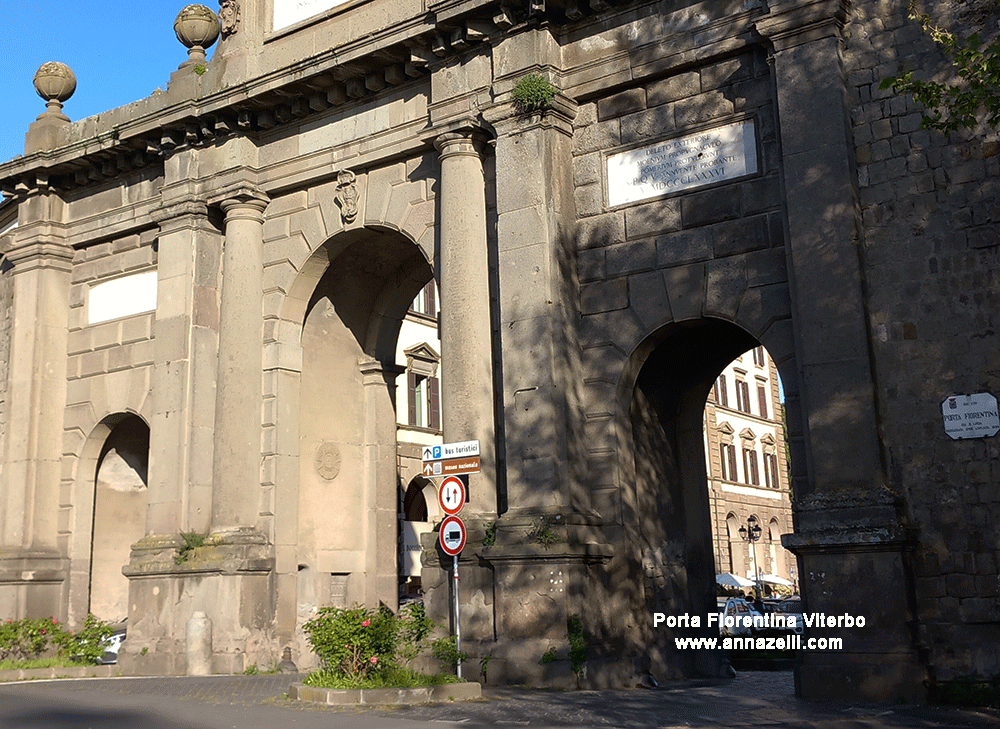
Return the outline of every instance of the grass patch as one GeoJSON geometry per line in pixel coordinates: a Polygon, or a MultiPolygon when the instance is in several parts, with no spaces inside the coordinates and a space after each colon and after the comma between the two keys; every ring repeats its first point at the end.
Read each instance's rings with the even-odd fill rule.
{"type": "Polygon", "coordinates": [[[303,684],[319,688],[348,689],[403,688],[441,685],[465,681],[453,675],[445,674],[428,675],[403,667],[391,667],[384,671],[357,676],[346,676],[330,670],[320,670],[312,673],[304,679],[303,684]]]}
{"type": "Polygon", "coordinates": [[[4,660],[0,660],[0,670],[22,670],[71,667],[94,665],[84,661],[76,661],[56,656],[57,657],[15,660],[10,659],[4,660]]]}

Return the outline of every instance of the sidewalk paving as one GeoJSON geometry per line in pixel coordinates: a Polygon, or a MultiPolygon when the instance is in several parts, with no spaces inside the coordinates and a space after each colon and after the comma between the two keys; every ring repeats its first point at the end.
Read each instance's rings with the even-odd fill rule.
{"type": "Polygon", "coordinates": [[[933,727],[996,727],[1000,721],[1000,711],[940,707],[879,705],[834,701],[805,701],[794,698],[791,672],[743,672],[730,682],[683,682],[652,690],[592,691],[551,691],[524,689],[484,689],[484,699],[472,702],[401,707],[329,707],[296,703],[285,697],[289,685],[302,677],[285,675],[84,679],[0,684],[0,727],[60,729],[72,727],[139,729],[259,729],[281,727],[300,729],[347,729],[353,727],[399,729],[512,726],[539,727],[631,727],[682,728],[805,727],[815,729],[929,729],[933,727]]]}

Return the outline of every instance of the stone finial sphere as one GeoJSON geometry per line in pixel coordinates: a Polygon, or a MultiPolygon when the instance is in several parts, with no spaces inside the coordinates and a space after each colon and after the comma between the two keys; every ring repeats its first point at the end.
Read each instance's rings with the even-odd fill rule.
{"type": "Polygon", "coordinates": [[[183,45],[190,49],[195,47],[208,48],[215,42],[220,32],[220,23],[216,14],[208,7],[198,4],[191,4],[181,9],[174,22],[174,28],[176,36],[183,45]]]}
{"type": "Polygon", "coordinates": [[[49,102],[63,102],[71,97],[77,87],[77,80],[73,71],[66,65],[60,62],[51,61],[41,65],[34,76],[33,81],[35,89],[39,96],[49,102]]]}

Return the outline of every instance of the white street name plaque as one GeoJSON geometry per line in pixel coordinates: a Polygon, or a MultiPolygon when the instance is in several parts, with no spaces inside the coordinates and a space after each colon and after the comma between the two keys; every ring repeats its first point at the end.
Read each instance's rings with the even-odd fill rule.
{"type": "Polygon", "coordinates": [[[273,13],[273,30],[277,31],[312,17],[333,8],[344,4],[350,0],[274,0],[273,13]]]}
{"type": "Polygon", "coordinates": [[[976,393],[969,395],[958,395],[947,398],[942,404],[942,413],[945,432],[953,439],[981,438],[995,436],[1000,429],[1000,418],[997,399],[991,393],[976,393]]]}
{"type": "Polygon", "coordinates": [[[607,182],[609,203],[611,207],[710,184],[758,172],[757,152],[753,120],[747,120],[686,136],[660,142],[653,145],[607,156],[607,182]]]}

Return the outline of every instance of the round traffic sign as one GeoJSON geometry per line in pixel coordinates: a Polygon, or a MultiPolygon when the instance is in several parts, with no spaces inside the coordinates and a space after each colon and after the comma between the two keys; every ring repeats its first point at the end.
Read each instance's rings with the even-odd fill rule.
{"type": "Polygon", "coordinates": [[[447,555],[456,556],[462,551],[466,543],[467,532],[464,524],[460,518],[453,515],[449,515],[442,522],[440,526],[439,539],[442,549],[447,555]]]}
{"type": "Polygon", "coordinates": [[[454,515],[460,512],[466,502],[466,495],[465,486],[461,479],[454,476],[449,476],[443,480],[439,489],[439,504],[444,512],[449,515],[454,515]]]}

